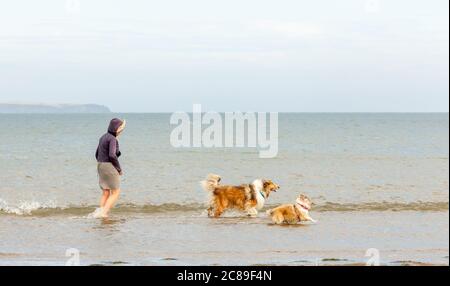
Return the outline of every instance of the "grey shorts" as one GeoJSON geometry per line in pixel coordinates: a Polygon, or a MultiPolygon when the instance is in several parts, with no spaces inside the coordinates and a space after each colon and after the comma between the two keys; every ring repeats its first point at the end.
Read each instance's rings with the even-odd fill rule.
{"type": "Polygon", "coordinates": [[[119,190],[120,188],[120,175],[119,173],[114,166],[110,163],[98,163],[98,167],[97,167],[99,179],[99,185],[102,190],[119,190]]]}

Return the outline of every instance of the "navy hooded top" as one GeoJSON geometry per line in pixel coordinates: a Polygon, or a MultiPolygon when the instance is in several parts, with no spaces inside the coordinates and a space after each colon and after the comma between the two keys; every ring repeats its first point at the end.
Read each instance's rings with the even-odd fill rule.
{"type": "Polygon", "coordinates": [[[109,125],[108,132],[100,138],[98,147],[96,152],[96,156],[97,162],[102,163],[111,163],[116,169],[120,174],[122,171],[118,158],[120,157],[121,153],[119,149],[119,144],[117,138],[117,132],[124,122],[119,119],[115,118],[111,120],[109,125]]]}

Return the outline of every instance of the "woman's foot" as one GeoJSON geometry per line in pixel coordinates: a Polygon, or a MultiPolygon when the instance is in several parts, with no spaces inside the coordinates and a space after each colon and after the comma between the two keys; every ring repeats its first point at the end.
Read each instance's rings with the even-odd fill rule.
{"type": "Polygon", "coordinates": [[[88,215],[90,216],[87,217],[94,218],[102,218],[103,216],[104,211],[103,208],[97,208],[95,211],[88,215]]]}

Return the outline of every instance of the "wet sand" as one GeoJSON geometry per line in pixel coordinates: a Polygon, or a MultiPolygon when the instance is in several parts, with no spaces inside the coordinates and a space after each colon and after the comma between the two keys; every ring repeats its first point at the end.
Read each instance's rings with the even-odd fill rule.
{"type": "Polygon", "coordinates": [[[449,265],[449,212],[429,212],[420,214],[407,212],[353,212],[346,213],[332,212],[312,213],[320,221],[316,224],[302,224],[290,226],[279,226],[271,224],[268,218],[262,213],[259,218],[236,217],[234,213],[219,219],[211,219],[198,212],[175,212],[159,214],[114,214],[108,219],[89,219],[85,216],[58,215],[49,217],[11,216],[1,222],[0,235],[3,241],[0,247],[0,265],[66,265],[66,250],[73,248],[80,250],[80,265],[306,265],[310,266],[331,265],[365,265],[370,257],[366,257],[366,251],[371,248],[379,249],[381,265],[449,265]],[[442,236],[431,238],[428,232],[440,229],[442,236]],[[404,224],[407,220],[416,225],[420,231],[404,224]],[[1,231],[9,228],[8,232],[1,231]]]}

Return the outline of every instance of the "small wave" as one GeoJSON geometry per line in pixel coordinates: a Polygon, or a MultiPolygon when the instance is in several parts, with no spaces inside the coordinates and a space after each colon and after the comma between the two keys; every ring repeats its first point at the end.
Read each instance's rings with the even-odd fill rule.
{"type": "MultiPolygon", "coordinates": [[[[43,204],[36,202],[25,202],[15,206],[10,206],[4,201],[0,199],[0,215],[12,215],[27,216],[31,215],[36,216],[72,215],[89,215],[99,207],[96,205],[63,206],[57,206],[54,204],[43,204]]],[[[121,204],[114,208],[114,212],[125,214],[130,213],[143,214],[162,213],[179,212],[202,211],[206,208],[204,204],[187,204],[168,203],[157,205],[149,204],[145,205],[121,204]]]]}
{"type": "MultiPolygon", "coordinates": [[[[313,207],[313,212],[357,212],[380,211],[420,211],[424,212],[429,211],[449,211],[449,202],[412,202],[414,203],[378,202],[350,203],[346,204],[342,203],[325,202],[327,203],[317,205],[313,207]]],[[[22,203],[17,206],[10,206],[4,201],[0,199],[0,215],[11,215],[28,216],[26,215],[41,216],[70,215],[77,216],[86,216],[93,212],[99,206],[93,205],[67,206],[65,207],[57,206],[53,203],[42,204],[37,202],[26,202],[22,203]]],[[[141,205],[129,204],[119,204],[114,210],[115,213],[122,214],[152,214],[163,213],[186,212],[203,212],[206,208],[205,204],[195,203],[186,204],[170,203],[156,205],[152,204],[141,205]]],[[[278,206],[276,205],[266,205],[266,210],[278,206]]]]}
{"type": "Polygon", "coordinates": [[[449,202],[423,202],[419,201],[417,202],[404,203],[392,202],[374,202],[352,203],[345,204],[339,203],[328,202],[322,205],[317,205],[313,210],[320,212],[327,212],[331,211],[342,212],[374,211],[449,211],[449,202]]]}

